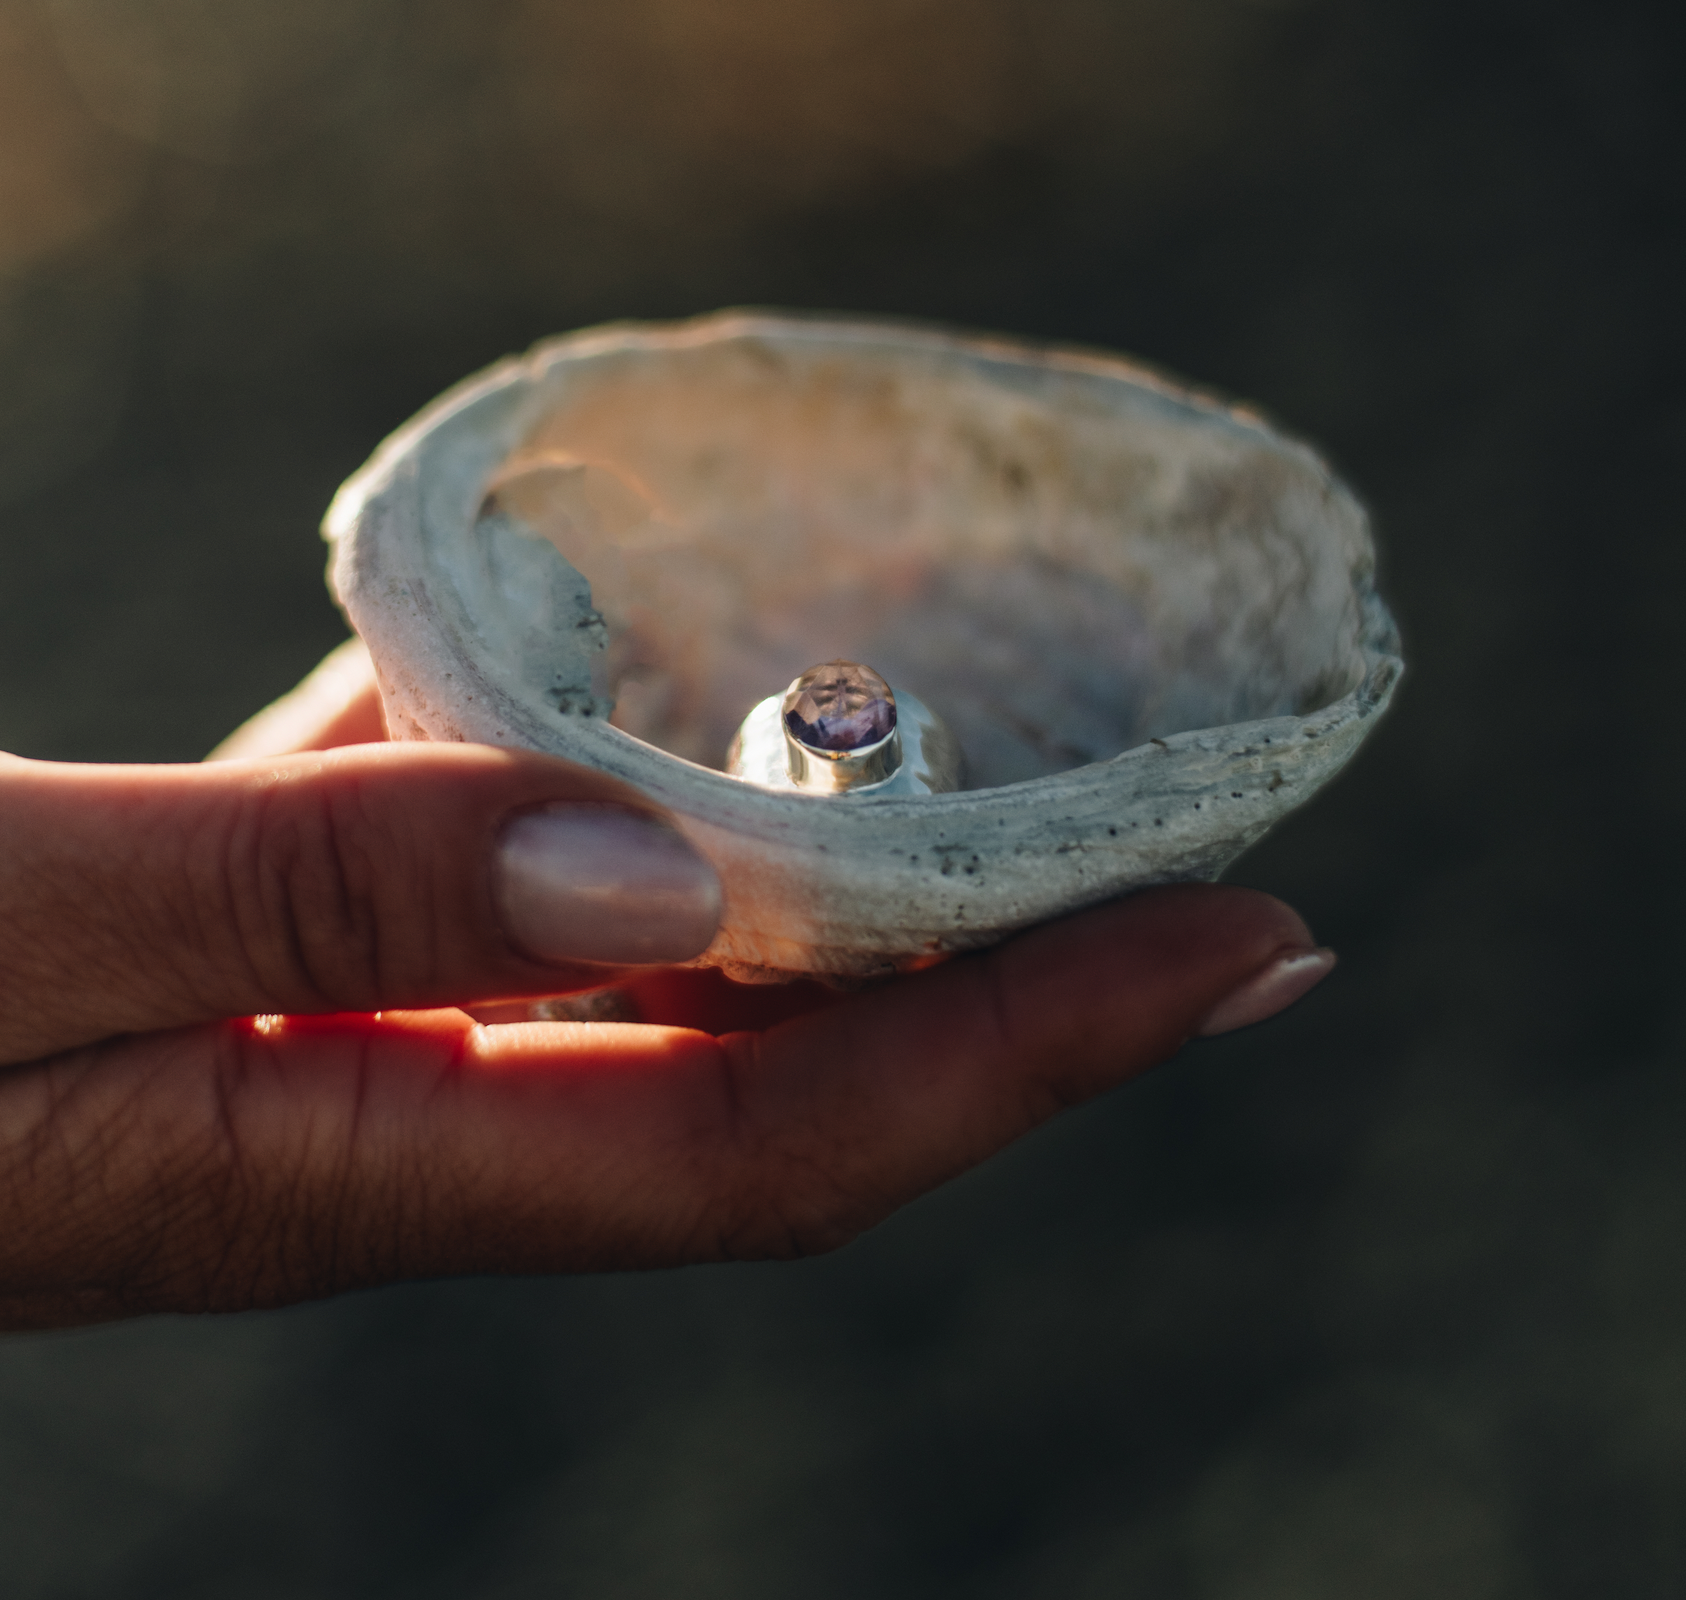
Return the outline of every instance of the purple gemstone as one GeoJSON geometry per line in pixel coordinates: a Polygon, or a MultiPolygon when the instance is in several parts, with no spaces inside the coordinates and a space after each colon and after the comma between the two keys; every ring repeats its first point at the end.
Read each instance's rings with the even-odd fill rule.
{"type": "Polygon", "coordinates": [[[840,659],[817,666],[800,675],[783,701],[784,723],[792,737],[808,748],[836,753],[856,751],[884,740],[897,725],[894,697],[885,681],[869,668],[840,659]]]}

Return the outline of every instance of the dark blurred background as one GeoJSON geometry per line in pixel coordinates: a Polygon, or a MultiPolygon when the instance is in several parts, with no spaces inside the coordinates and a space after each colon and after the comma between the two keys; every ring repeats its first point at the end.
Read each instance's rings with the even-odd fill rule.
{"type": "Polygon", "coordinates": [[[1667,3],[1319,0],[0,0],[0,747],[43,758],[193,760],[344,635],[324,591],[315,525],[338,481],[437,390],[534,338],[608,317],[681,315],[735,302],[906,314],[1122,348],[1263,405],[1326,448],[1375,510],[1412,667],[1396,712],[1350,773],[1233,874],[1291,899],[1345,958],[1334,979],[1285,1020],[1211,1045],[1040,1134],[829,1260],[639,1277],[406,1287],[273,1316],[145,1324],[0,1342],[0,1592],[9,1597],[628,1597],[1147,1597],[1151,1600],[1601,1600],[1686,1594],[1686,1013],[1680,981],[1683,316],[1682,8],[1667,3]]]}

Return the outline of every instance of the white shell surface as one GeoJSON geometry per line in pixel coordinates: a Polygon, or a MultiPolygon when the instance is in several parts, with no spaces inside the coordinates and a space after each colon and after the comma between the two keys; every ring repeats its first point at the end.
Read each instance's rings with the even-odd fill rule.
{"type": "Polygon", "coordinates": [[[392,736],[537,748],[625,779],[665,807],[722,874],[726,919],[704,962],[742,978],[861,977],[908,968],[1148,883],[1212,877],[1348,761],[1387,703],[1401,668],[1394,625],[1373,587],[1373,547],[1364,510],[1312,452],[1247,412],[1195,394],[1119,358],[895,325],[728,313],[682,324],[609,326],[549,342],[465,382],[392,436],[337,496],[326,521],[332,586],[375,660],[392,736]],[[816,661],[860,660],[929,703],[960,739],[972,788],[946,795],[822,797],[766,787],[718,771],[744,713],[816,661]]]}

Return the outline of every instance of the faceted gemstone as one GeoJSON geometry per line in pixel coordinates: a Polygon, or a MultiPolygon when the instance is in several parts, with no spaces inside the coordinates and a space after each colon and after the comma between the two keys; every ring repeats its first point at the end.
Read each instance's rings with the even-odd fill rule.
{"type": "Polygon", "coordinates": [[[887,737],[897,725],[894,697],[886,682],[868,667],[838,659],[811,668],[796,680],[783,701],[784,723],[792,737],[809,749],[844,754],[873,745],[887,737]]]}

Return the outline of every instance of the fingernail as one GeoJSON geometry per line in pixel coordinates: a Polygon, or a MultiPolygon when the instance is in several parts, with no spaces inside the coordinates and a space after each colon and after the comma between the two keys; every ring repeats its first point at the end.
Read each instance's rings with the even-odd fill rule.
{"type": "Polygon", "coordinates": [[[687,960],[705,950],[717,931],[723,898],[715,871],[676,830],[654,819],[615,806],[560,802],[518,816],[505,827],[497,850],[494,889],[498,911],[508,938],[527,955],[542,961],[647,964],[687,960]]]}
{"type": "Polygon", "coordinates": [[[1286,1009],[1313,988],[1335,967],[1337,957],[1332,950],[1322,948],[1284,953],[1218,1003],[1195,1030],[1198,1037],[1217,1036],[1267,1019],[1286,1009]]]}

